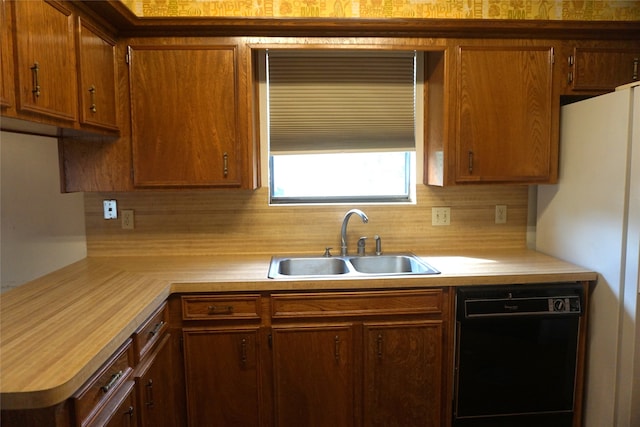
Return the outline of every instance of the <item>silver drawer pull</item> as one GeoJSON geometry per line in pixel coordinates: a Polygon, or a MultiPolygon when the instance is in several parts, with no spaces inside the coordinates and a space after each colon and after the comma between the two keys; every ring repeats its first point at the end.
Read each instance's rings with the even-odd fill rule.
{"type": "Polygon", "coordinates": [[[118,372],[114,374],[113,374],[111,378],[107,384],[101,387],[101,390],[105,393],[107,393],[118,381],[122,376],[123,375],[123,371],[122,370],[118,372]]]}
{"type": "Polygon", "coordinates": [[[164,321],[160,321],[160,322],[156,324],[153,330],[149,332],[149,335],[154,336],[159,332],[164,325],[165,323],[164,321]]]}

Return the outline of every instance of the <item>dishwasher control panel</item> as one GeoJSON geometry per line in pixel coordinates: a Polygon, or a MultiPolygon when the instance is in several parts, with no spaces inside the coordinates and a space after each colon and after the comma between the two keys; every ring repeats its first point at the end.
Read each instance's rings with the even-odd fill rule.
{"type": "Polygon", "coordinates": [[[457,294],[457,316],[459,320],[484,317],[509,316],[542,316],[565,315],[581,315],[583,311],[582,302],[583,287],[578,284],[561,284],[553,285],[545,284],[539,285],[483,286],[459,288],[457,294]]]}
{"type": "Polygon", "coordinates": [[[569,297],[552,298],[548,298],[548,311],[551,312],[568,313],[575,312],[579,313],[582,311],[581,308],[580,298],[576,296],[567,296],[569,297]]]}

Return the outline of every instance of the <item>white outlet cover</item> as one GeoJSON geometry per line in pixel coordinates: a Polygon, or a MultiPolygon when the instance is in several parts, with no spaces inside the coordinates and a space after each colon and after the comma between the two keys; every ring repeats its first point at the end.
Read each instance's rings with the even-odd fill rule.
{"type": "Polygon", "coordinates": [[[116,200],[104,200],[103,203],[104,215],[104,219],[117,219],[117,205],[116,200]]]}

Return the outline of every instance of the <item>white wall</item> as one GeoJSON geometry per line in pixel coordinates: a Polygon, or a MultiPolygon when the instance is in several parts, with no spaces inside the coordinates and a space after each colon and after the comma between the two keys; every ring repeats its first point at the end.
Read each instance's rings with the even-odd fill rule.
{"type": "Polygon", "coordinates": [[[83,193],[61,194],[57,142],[55,138],[4,132],[0,132],[0,286],[2,291],[19,285],[83,258],[87,255],[86,244],[83,193]]]}

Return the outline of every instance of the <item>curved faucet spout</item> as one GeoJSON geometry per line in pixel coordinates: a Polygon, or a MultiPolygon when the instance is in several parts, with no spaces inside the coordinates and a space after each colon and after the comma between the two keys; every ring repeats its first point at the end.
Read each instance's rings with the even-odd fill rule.
{"type": "Polygon", "coordinates": [[[345,215],[342,223],[341,234],[341,255],[344,256],[348,255],[347,242],[346,236],[347,228],[348,221],[352,214],[356,214],[361,217],[363,223],[368,223],[368,216],[362,211],[358,209],[350,209],[345,215]]]}

